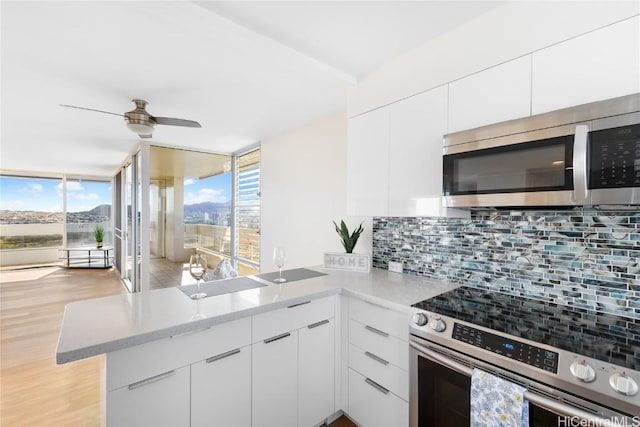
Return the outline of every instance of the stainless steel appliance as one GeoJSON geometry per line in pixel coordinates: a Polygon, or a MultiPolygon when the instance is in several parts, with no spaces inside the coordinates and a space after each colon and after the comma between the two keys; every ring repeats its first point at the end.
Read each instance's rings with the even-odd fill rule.
{"type": "Polygon", "coordinates": [[[444,135],[443,186],[446,206],[451,207],[547,206],[598,205],[640,205],[640,93],[583,105],[471,130],[444,135]]]}
{"type": "Polygon", "coordinates": [[[410,427],[470,427],[470,390],[472,369],[478,368],[526,388],[525,398],[529,401],[530,425],[536,427],[583,425],[594,426],[640,426],[640,321],[629,318],[596,313],[542,301],[463,286],[412,306],[416,309],[410,329],[410,427]]]}

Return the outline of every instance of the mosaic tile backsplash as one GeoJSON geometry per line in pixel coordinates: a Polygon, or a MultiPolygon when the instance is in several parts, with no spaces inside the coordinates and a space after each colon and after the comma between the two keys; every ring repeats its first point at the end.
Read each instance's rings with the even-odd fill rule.
{"type": "Polygon", "coordinates": [[[404,262],[404,273],[461,283],[471,286],[539,299],[565,305],[636,318],[640,318],[640,211],[604,211],[585,209],[561,211],[474,211],[469,219],[441,218],[408,218],[374,217],[373,222],[373,266],[386,269],[389,261],[404,262]]]}

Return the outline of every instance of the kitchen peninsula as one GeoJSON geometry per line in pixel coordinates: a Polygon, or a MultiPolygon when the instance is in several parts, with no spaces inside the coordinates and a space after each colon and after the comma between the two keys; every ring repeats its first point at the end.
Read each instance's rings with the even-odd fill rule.
{"type": "MultiPolygon", "coordinates": [[[[374,269],[369,273],[354,273],[313,268],[327,275],[194,300],[190,300],[178,287],[72,303],[66,307],[56,357],[59,364],[107,353],[107,424],[111,425],[157,423],[222,425],[232,423],[260,425],[314,425],[343,410],[358,421],[359,399],[352,399],[349,412],[349,382],[369,371],[367,366],[351,368],[350,363],[358,357],[353,353],[368,345],[350,342],[361,334],[358,325],[372,335],[371,345],[376,346],[375,339],[393,339],[401,356],[408,351],[407,338],[411,304],[453,289],[457,285],[374,269]],[[289,396],[273,392],[278,383],[288,384],[289,396]]],[[[403,384],[407,376],[405,360],[385,356],[401,380],[383,386],[372,380],[377,374],[362,376],[363,380],[381,387],[383,394],[371,387],[373,398],[388,401],[392,410],[387,412],[402,424],[407,414],[405,389],[394,384],[403,384]]],[[[350,387],[356,391],[359,382],[350,387]]]]}

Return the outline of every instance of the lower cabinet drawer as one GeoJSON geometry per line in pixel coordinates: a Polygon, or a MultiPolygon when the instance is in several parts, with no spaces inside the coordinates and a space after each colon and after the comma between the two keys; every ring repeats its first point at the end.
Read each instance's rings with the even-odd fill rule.
{"type": "Polygon", "coordinates": [[[349,342],[359,347],[370,351],[383,358],[393,364],[405,370],[408,370],[409,350],[409,346],[407,342],[390,335],[381,334],[378,330],[360,322],[349,319],[349,342]]]}
{"type": "Polygon", "coordinates": [[[372,352],[366,351],[351,344],[349,347],[349,366],[351,368],[397,395],[403,399],[408,401],[409,397],[409,381],[408,372],[390,363],[372,352]]]}
{"type": "Polygon", "coordinates": [[[190,366],[168,371],[115,390],[107,392],[107,412],[106,416],[107,426],[188,426],[190,422],[190,366]]]}
{"type": "Polygon", "coordinates": [[[289,305],[288,307],[254,315],[252,319],[252,344],[290,331],[299,329],[326,319],[334,318],[336,299],[335,295],[317,299],[312,299],[289,305]]]}
{"type": "Polygon", "coordinates": [[[251,336],[251,318],[247,317],[214,325],[201,330],[197,330],[107,353],[106,369],[106,383],[108,392],[173,369],[189,365],[217,354],[245,346],[250,344],[251,336]]]}
{"type": "Polygon", "coordinates": [[[352,369],[349,369],[349,402],[348,415],[360,425],[365,426],[404,427],[408,426],[409,418],[409,410],[408,403],[392,393],[383,389],[371,380],[361,375],[352,369]]]}

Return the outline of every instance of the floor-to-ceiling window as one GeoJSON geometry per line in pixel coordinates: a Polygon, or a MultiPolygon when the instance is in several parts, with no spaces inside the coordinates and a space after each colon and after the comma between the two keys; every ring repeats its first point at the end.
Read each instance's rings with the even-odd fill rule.
{"type": "Polygon", "coordinates": [[[88,247],[95,244],[94,232],[97,225],[102,225],[106,233],[104,243],[109,245],[113,242],[111,217],[112,187],[110,178],[60,176],[54,177],[20,176],[7,174],[0,176],[0,262],[2,266],[18,266],[60,263],[60,248],[88,247]]]}
{"type": "Polygon", "coordinates": [[[199,178],[186,178],[184,182],[184,213],[185,235],[185,247],[208,251],[220,259],[231,258],[232,254],[231,239],[233,222],[231,201],[232,197],[232,182],[231,171],[222,171],[212,176],[199,178]]]}
{"type": "Polygon", "coordinates": [[[259,273],[260,259],[260,149],[255,149],[248,152],[235,156],[237,170],[235,186],[236,193],[234,210],[236,221],[235,234],[237,243],[234,255],[237,261],[238,269],[241,275],[255,274],[259,273]]]}
{"type": "Polygon", "coordinates": [[[66,214],[67,223],[66,227],[67,247],[87,247],[95,244],[95,238],[94,234],[96,227],[100,226],[105,230],[103,245],[112,246],[113,242],[113,232],[111,208],[112,198],[112,185],[111,180],[105,179],[101,180],[76,178],[67,177],[65,186],[66,194],[66,214]]]}

